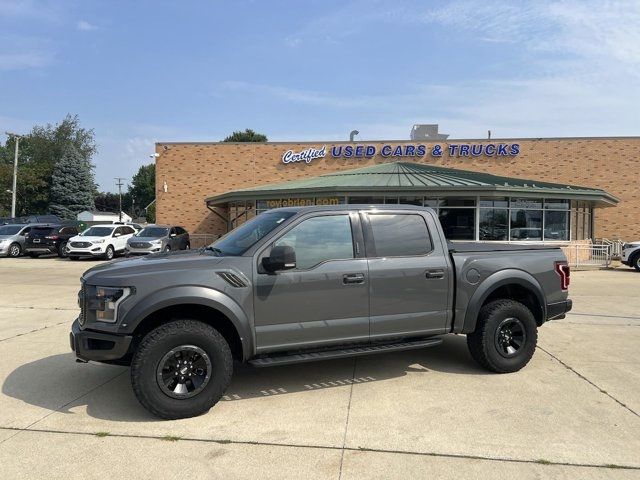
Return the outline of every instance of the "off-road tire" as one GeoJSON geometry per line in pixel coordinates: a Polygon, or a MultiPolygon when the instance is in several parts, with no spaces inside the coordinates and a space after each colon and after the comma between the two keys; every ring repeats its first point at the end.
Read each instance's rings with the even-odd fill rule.
{"type": "Polygon", "coordinates": [[[213,327],[197,320],[182,319],[163,324],[145,335],[135,352],[131,364],[131,380],[134,392],[139,402],[152,414],[164,419],[177,419],[197,416],[205,413],[219,401],[230,383],[233,371],[233,358],[228,344],[222,335],[213,327]],[[186,345],[191,345],[201,348],[208,356],[211,362],[211,376],[203,390],[193,397],[179,399],[168,396],[161,388],[157,378],[158,367],[165,355],[173,349],[186,345]]]}
{"type": "Polygon", "coordinates": [[[103,259],[108,260],[112,260],[115,256],[115,251],[113,247],[114,246],[108,245],[103,256],[103,259]]]}
{"type": "Polygon", "coordinates": [[[475,331],[467,335],[467,344],[472,357],[479,364],[487,370],[497,373],[510,373],[522,369],[530,360],[534,354],[537,342],[537,326],[536,321],[532,313],[526,306],[519,302],[507,299],[500,299],[483,306],[480,312],[475,331]],[[495,341],[499,324],[509,318],[514,318],[520,321],[526,334],[524,343],[512,357],[507,358],[500,353],[495,341]]]}
{"type": "Polygon", "coordinates": [[[16,258],[20,256],[22,252],[22,249],[19,243],[12,243],[9,247],[8,252],[8,256],[12,258],[16,258]]]}

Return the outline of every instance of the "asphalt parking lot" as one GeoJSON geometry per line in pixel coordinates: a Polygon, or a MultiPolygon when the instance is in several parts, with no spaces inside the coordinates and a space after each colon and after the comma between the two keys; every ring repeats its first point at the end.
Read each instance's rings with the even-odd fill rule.
{"type": "Polygon", "coordinates": [[[1,259],[0,264],[0,460],[2,478],[97,478],[129,476],[133,478],[343,478],[516,478],[617,479],[640,478],[640,274],[625,268],[608,271],[573,272],[571,292],[575,310],[565,319],[541,327],[539,348],[529,366],[514,375],[490,375],[475,365],[467,352],[464,336],[450,336],[442,345],[428,349],[268,369],[237,366],[233,382],[223,401],[202,417],[177,421],[158,421],[136,403],[125,367],[76,363],[69,349],[68,330],[77,313],[76,298],[81,272],[97,263],[93,260],[74,262],[52,258],[1,259]]]}

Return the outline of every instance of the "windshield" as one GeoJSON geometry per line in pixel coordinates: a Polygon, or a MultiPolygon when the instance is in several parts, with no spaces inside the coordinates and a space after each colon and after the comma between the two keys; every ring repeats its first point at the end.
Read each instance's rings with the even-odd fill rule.
{"type": "Polygon", "coordinates": [[[113,228],[107,227],[90,227],[89,229],[85,230],[82,234],[82,236],[89,236],[102,237],[111,235],[113,228]]]}
{"type": "Polygon", "coordinates": [[[137,236],[142,237],[155,237],[155,238],[167,236],[169,229],[161,227],[146,227],[137,234],[137,236]]]}
{"type": "Polygon", "coordinates": [[[0,235],[14,235],[18,233],[23,227],[19,225],[10,225],[6,226],[0,227],[0,235]]]}
{"type": "Polygon", "coordinates": [[[241,255],[257,242],[289,218],[295,214],[295,212],[288,211],[266,212],[261,214],[222,237],[208,247],[207,248],[222,256],[237,256],[241,255]]]}

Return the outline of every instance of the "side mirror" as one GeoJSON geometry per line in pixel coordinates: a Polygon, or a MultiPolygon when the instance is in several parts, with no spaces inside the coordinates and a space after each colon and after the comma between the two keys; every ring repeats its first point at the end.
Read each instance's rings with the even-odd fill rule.
{"type": "Polygon", "coordinates": [[[282,245],[273,247],[269,256],[262,259],[262,265],[265,270],[270,273],[275,273],[276,271],[292,269],[296,268],[296,257],[294,247],[282,245]]]}

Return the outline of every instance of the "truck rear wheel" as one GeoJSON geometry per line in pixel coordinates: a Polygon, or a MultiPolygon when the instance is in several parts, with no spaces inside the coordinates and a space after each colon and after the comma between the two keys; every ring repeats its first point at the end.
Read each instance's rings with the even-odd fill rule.
{"type": "Polygon", "coordinates": [[[174,419],[191,417],[203,414],[219,401],[231,380],[233,368],[233,360],[229,345],[221,334],[211,326],[196,320],[177,320],[164,324],[148,333],[142,340],[133,357],[131,365],[131,379],[134,392],[139,402],[152,414],[165,419],[174,419]]]}
{"type": "Polygon", "coordinates": [[[533,355],[537,344],[537,326],[534,316],[526,306],[519,302],[507,299],[500,299],[492,302],[482,307],[475,332],[467,335],[467,343],[470,352],[475,361],[488,370],[498,373],[508,373],[520,370],[529,362],[533,355]]]}

